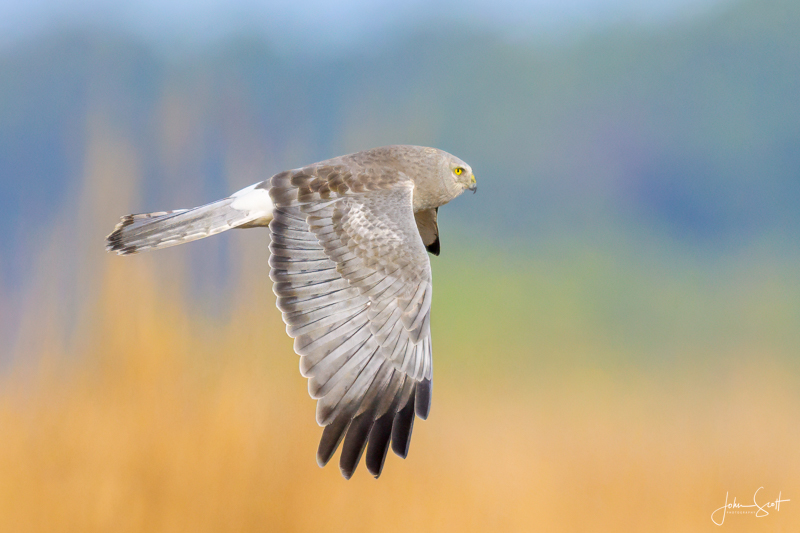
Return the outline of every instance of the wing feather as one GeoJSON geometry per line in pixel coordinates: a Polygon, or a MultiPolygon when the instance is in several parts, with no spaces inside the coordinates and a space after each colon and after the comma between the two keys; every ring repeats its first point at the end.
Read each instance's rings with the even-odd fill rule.
{"type": "Polygon", "coordinates": [[[415,219],[412,207],[413,184],[402,174],[359,167],[352,162],[334,161],[279,174],[272,178],[270,192],[275,207],[270,228],[272,235],[270,266],[277,303],[300,357],[300,372],[309,379],[309,395],[318,400],[316,418],[324,428],[317,455],[320,466],[327,463],[343,440],[340,467],[345,478],[351,477],[366,449],[367,470],[376,477],[381,473],[389,445],[401,458],[407,455],[415,414],[426,418],[430,408],[431,351],[429,322],[432,296],[430,266],[420,228],[424,226],[426,240],[430,240],[431,216],[415,219]]]}

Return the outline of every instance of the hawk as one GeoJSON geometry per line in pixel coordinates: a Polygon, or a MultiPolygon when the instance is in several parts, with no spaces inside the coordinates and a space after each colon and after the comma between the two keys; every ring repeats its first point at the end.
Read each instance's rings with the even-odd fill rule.
{"type": "Polygon", "coordinates": [[[470,166],[454,156],[435,148],[393,145],[342,156],[278,174],[213,203],[195,208],[124,216],[107,239],[107,250],[123,255],[177,245],[235,228],[270,227],[270,274],[288,335],[293,338],[302,375],[308,378],[309,395],[317,400],[316,421],[324,428],[317,454],[318,465],[325,466],[341,443],[340,468],[344,478],[351,478],[366,448],[366,469],[377,478],[381,473],[389,446],[402,458],[407,456],[415,415],[425,420],[430,412],[432,384],[432,356],[430,322],[432,279],[428,252],[439,255],[438,208],[467,190],[476,191],[476,180],[470,166]]]}

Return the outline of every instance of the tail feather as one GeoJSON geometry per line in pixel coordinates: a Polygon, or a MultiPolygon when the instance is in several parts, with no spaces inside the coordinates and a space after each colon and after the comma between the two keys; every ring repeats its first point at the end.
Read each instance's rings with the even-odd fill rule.
{"type": "Polygon", "coordinates": [[[203,238],[237,227],[267,226],[272,217],[272,204],[267,190],[259,183],[222,200],[195,208],[124,216],[107,238],[106,249],[123,256],[149,250],[164,248],[203,238]]]}

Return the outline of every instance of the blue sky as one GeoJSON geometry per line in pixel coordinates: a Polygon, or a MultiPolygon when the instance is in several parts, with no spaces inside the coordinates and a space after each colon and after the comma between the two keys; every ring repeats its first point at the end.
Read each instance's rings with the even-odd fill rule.
{"type": "Polygon", "coordinates": [[[161,46],[189,47],[210,42],[240,32],[279,36],[279,42],[290,37],[293,49],[301,48],[309,51],[340,50],[403,33],[404,28],[464,25],[466,32],[481,28],[514,38],[528,38],[629,21],[651,24],[694,15],[731,0],[470,0],[463,1],[445,0],[376,0],[275,0],[267,2],[254,0],[142,0],[134,3],[104,0],[6,0],[0,3],[0,47],[56,28],[84,26],[126,31],[161,46]]]}

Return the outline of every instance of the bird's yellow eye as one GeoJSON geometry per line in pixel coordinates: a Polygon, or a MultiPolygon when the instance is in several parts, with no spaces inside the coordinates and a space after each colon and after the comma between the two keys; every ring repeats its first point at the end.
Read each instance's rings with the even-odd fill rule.
{"type": "Polygon", "coordinates": [[[456,167],[454,170],[454,173],[457,175],[461,175],[464,171],[464,169],[460,167],[456,167]]]}

